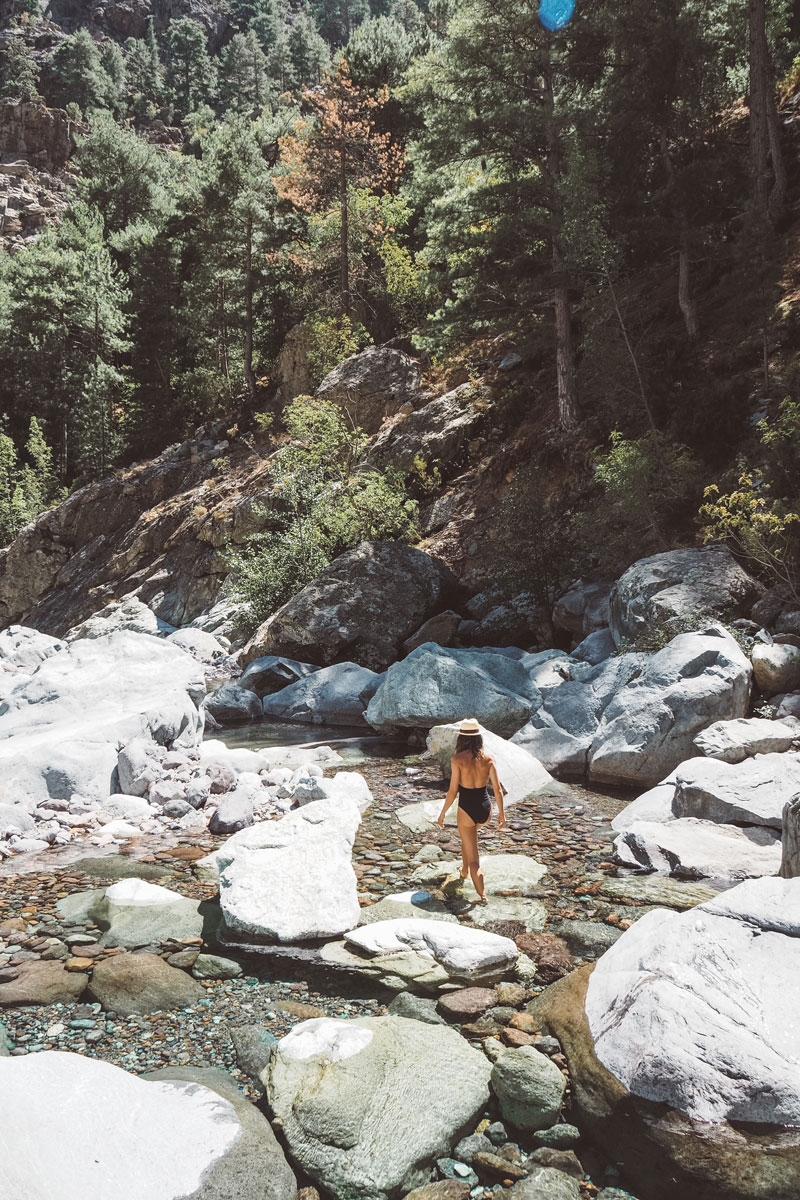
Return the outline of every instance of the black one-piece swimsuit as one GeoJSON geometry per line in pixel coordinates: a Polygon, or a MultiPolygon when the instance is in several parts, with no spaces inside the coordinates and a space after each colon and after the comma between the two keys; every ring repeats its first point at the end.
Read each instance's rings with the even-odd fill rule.
{"type": "Polygon", "coordinates": [[[478,825],[486,823],[491,815],[491,801],[489,797],[487,785],[481,788],[471,788],[460,786],[458,806],[478,825]]]}

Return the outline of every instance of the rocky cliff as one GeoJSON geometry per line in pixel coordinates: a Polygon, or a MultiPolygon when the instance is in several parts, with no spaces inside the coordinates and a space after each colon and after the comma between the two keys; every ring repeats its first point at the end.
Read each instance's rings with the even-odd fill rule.
{"type": "Polygon", "coordinates": [[[35,238],[48,220],[56,220],[68,205],[74,176],[67,168],[74,146],[74,124],[63,110],[49,108],[41,103],[9,99],[0,102],[0,246],[12,253],[35,238]]]}

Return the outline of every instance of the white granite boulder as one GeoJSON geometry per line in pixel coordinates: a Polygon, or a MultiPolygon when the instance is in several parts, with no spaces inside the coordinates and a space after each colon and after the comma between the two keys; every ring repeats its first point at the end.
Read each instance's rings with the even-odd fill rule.
{"type": "Polygon", "coordinates": [[[515,944],[511,939],[482,930],[470,928],[464,925],[433,921],[415,917],[408,917],[370,923],[346,933],[345,940],[348,945],[369,955],[378,957],[412,951],[439,964],[450,978],[462,981],[479,982],[496,978],[514,967],[519,953],[515,944]]]}
{"type": "Polygon", "coordinates": [[[670,1181],[665,1195],[753,1200],[800,1195],[800,960],[800,879],[764,878],[748,881],[681,914],[658,909],[639,918],[595,964],[558,981],[533,1003],[534,1017],[560,1039],[570,1067],[573,1111],[582,1130],[614,1148],[615,1159],[636,1195],[649,1195],[653,1180],[670,1181]]]}
{"type": "Polygon", "coordinates": [[[28,627],[12,625],[0,632],[0,664],[14,671],[31,673],[46,659],[65,648],[65,642],[61,640],[28,627]]]}
{"type": "Polygon", "coordinates": [[[684,879],[712,879],[729,886],[744,879],[774,874],[779,870],[781,859],[781,845],[779,833],[767,828],[751,826],[743,827],[688,817],[666,822],[636,821],[615,839],[614,848],[616,859],[625,866],[671,875],[684,879]]]}
{"type": "Polygon", "coordinates": [[[756,755],[787,752],[800,737],[800,730],[780,721],[756,717],[716,722],[700,732],[694,739],[694,746],[700,754],[729,763],[737,763],[756,755]]]}
{"type": "Polygon", "coordinates": [[[334,937],[357,925],[360,913],[356,881],[351,859],[354,838],[361,819],[356,801],[345,796],[311,802],[277,822],[262,822],[233,835],[214,853],[220,882],[220,903],[227,930],[240,940],[290,942],[334,937]]]}
{"type": "Polygon", "coordinates": [[[63,796],[67,782],[74,792],[105,799],[113,790],[111,756],[116,760],[118,744],[142,737],[166,744],[194,745],[201,739],[203,724],[198,705],[205,691],[202,670],[192,658],[160,638],[124,631],[93,639],[80,639],[42,662],[28,681],[15,688],[0,706],[0,773],[7,781],[13,774],[21,782],[25,779],[37,803],[48,796],[63,796]]]}
{"type": "Polygon", "coordinates": [[[72,1053],[47,1051],[0,1059],[0,1195],[5,1200],[149,1200],[214,1200],[235,1195],[238,1200],[293,1200],[297,1186],[268,1124],[242,1097],[227,1099],[210,1085],[172,1079],[144,1080],[104,1061],[72,1053]]]}
{"type": "Polygon", "coordinates": [[[675,817],[694,817],[712,821],[746,825],[764,826],[781,831],[783,805],[800,792],[800,754],[790,753],[757,755],[736,765],[712,759],[690,759],[675,771],[675,790],[672,808],[675,817]]]}
{"type": "Polygon", "coordinates": [[[474,715],[487,728],[502,736],[509,736],[523,726],[541,702],[541,696],[522,663],[500,654],[451,649],[429,642],[420,646],[400,662],[390,665],[366,712],[366,721],[376,729],[423,728],[459,721],[466,715],[474,715]]]}
{"type": "Polygon", "coordinates": [[[126,631],[157,637],[173,628],[160,621],[152,610],[135,596],[130,596],[120,601],[113,601],[78,625],[69,630],[64,641],[71,642],[81,639],[93,639],[105,637],[113,632],[126,631]]]}
{"type": "Polygon", "coordinates": [[[447,1154],[464,1133],[471,1132],[488,1101],[491,1063],[450,1028],[395,1016],[346,1020],[324,1018],[302,1022],[279,1042],[261,1076],[271,1111],[279,1118],[292,1157],[320,1188],[337,1200],[392,1200],[427,1182],[436,1159],[447,1154]]]}

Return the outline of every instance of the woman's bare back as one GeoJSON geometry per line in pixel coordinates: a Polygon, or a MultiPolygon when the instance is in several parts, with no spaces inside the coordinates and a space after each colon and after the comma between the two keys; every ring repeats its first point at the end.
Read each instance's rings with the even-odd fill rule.
{"type": "Polygon", "coordinates": [[[489,755],[481,754],[476,760],[470,751],[466,751],[454,756],[454,761],[459,765],[459,784],[467,788],[482,788],[488,785],[494,761],[489,755]]]}

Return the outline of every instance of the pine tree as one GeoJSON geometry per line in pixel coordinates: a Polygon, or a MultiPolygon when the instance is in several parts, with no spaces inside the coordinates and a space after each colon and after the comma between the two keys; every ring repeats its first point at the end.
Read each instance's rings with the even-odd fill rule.
{"type": "Polygon", "coordinates": [[[236,33],[219,56],[218,76],[219,82],[219,97],[223,110],[252,114],[258,113],[269,101],[274,89],[269,78],[267,59],[255,30],[251,29],[246,33],[236,33]]]}
{"type": "Polygon", "coordinates": [[[321,35],[329,45],[336,47],[344,46],[349,40],[358,25],[370,15],[369,0],[310,0],[310,13],[321,35]]]}
{"type": "Polygon", "coordinates": [[[4,274],[4,300],[0,319],[1,333],[13,328],[14,337],[3,336],[0,353],[5,389],[10,398],[11,433],[26,428],[32,415],[43,421],[49,441],[55,446],[58,475],[63,481],[74,478],[84,453],[88,433],[81,415],[85,391],[92,374],[102,362],[118,374],[126,347],[124,307],[128,297],[104,243],[102,219],[86,207],[76,204],[60,226],[48,229],[33,246],[14,256],[4,274]]]}
{"type": "Polygon", "coordinates": [[[23,35],[19,34],[10,38],[0,57],[0,99],[10,98],[30,101],[39,99],[38,87],[40,71],[32,50],[23,35]]]}
{"type": "Polygon", "coordinates": [[[323,210],[334,203],[338,210],[340,225],[340,272],[339,305],[341,315],[349,316],[353,307],[350,282],[349,209],[351,189],[386,190],[398,179],[402,160],[400,151],[388,133],[377,132],[373,116],[388,97],[386,90],[374,95],[359,90],[352,83],[347,62],[342,57],[335,69],[325,75],[320,90],[304,90],[303,99],[314,115],[314,122],[299,122],[294,135],[281,139],[282,158],[289,171],[277,181],[282,194],[300,208],[308,211],[323,210]]]}
{"type": "Polygon", "coordinates": [[[151,15],[147,22],[146,36],[142,39],[129,38],[125,44],[126,48],[125,69],[128,93],[133,111],[140,116],[152,115],[163,98],[164,87],[163,80],[163,71],[154,29],[154,23],[151,15]]]}
{"type": "Polygon", "coordinates": [[[126,87],[125,59],[122,51],[117,43],[109,39],[101,45],[100,55],[102,66],[110,82],[106,100],[107,106],[118,115],[123,111],[126,87]]]}
{"type": "Polygon", "coordinates": [[[170,96],[178,114],[184,116],[212,98],[215,90],[215,74],[213,64],[208,53],[206,34],[199,23],[188,17],[171,20],[166,33],[166,83],[170,96]]]}
{"type": "Polygon", "coordinates": [[[53,55],[52,66],[57,79],[57,98],[61,104],[76,103],[84,114],[100,109],[112,109],[116,101],[116,91],[114,83],[104,68],[99,48],[86,29],[80,29],[64,39],[53,55]]]}
{"type": "Polygon", "coordinates": [[[215,404],[229,411],[243,389],[252,398],[255,394],[258,349],[266,340],[275,352],[287,320],[286,268],[278,251],[297,233],[298,219],[283,214],[270,167],[269,148],[274,144],[275,132],[270,121],[251,122],[240,116],[230,116],[210,135],[204,148],[202,190],[193,204],[194,225],[186,231],[187,245],[191,245],[192,272],[184,290],[181,321],[187,346],[185,360],[189,365],[182,388],[187,411],[202,419],[215,404]]]}
{"type": "Polygon", "coordinates": [[[111,234],[117,234],[133,222],[158,220],[158,214],[167,207],[165,188],[169,175],[169,157],[131,129],[122,127],[106,116],[94,122],[90,131],[79,143],[77,158],[81,171],[78,187],[80,195],[102,214],[106,231],[111,234]]]}
{"type": "Polygon", "coordinates": [[[288,32],[286,44],[287,68],[287,84],[292,87],[318,84],[330,61],[330,53],[326,43],[319,33],[311,16],[303,10],[294,20],[288,32]]]}
{"type": "Polygon", "coordinates": [[[570,127],[566,114],[571,85],[566,72],[564,35],[551,35],[539,24],[537,4],[529,0],[512,7],[495,0],[468,0],[450,21],[449,38],[427,58],[417,77],[416,93],[425,104],[426,131],[421,135],[417,166],[430,190],[429,228],[432,242],[426,254],[434,261],[444,261],[445,318],[476,329],[520,326],[529,339],[544,332],[542,313],[551,310],[559,425],[567,432],[578,424],[578,405],[573,312],[574,275],[570,259],[565,212],[568,183],[570,127]]]}
{"type": "Polygon", "coordinates": [[[352,79],[361,88],[375,90],[384,87],[396,87],[401,81],[410,63],[415,50],[415,43],[400,23],[390,17],[383,16],[364,21],[356,30],[347,45],[345,56],[350,68],[352,79]]]}

